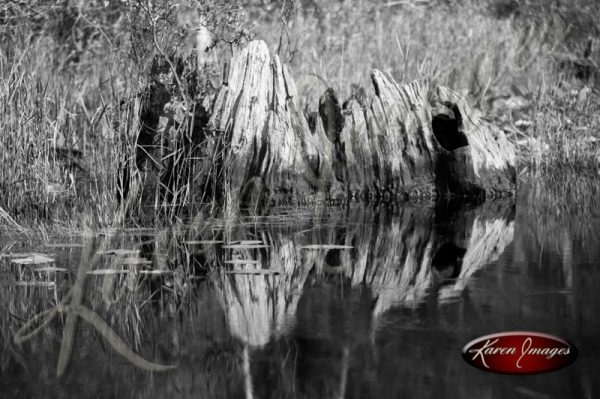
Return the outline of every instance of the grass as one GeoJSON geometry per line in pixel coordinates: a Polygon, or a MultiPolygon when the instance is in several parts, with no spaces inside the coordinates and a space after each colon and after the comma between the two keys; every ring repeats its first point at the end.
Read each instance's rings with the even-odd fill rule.
{"type": "Polygon", "coordinates": [[[600,134],[598,130],[600,104],[597,89],[586,86],[573,85],[563,80],[559,81],[549,88],[542,84],[531,115],[533,125],[531,130],[526,137],[528,154],[523,154],[523,160],[529,164],[538,176],[553,174],[556,168],[563,169],[571,174],[576,173],[587,177],[598,178],[600,170],[600,134]]]}
{"type": "Polygon", "coordinates": [[[134,137],[126,131],[132,110],[119,110],[115,107],[129,94],[108,92],[110,67],[103,69],[100,64],[92,65],[89,70],[75,71],[66,70],[59,73],[48,68],[54,61],[54,45],[41,38],[32,38],[33,43],[10,57],[3,51],[0,55],[0,62],[2,110],[2,149],[0,156],[5,167],[0,171],[0,183],[3,193],[3,205],[17,217],[23,214],[32,219],[70,219],[69,214],[83,212],[77,199],[88,198],[84,202],[84,208],[91,211],[96,219],[104,219],[114,208],[117,181],[114,177],[120,159],[126,159],[127,148],[132,146],[134,137]],[[103,97],[112,102],[102,104],[103,97]],[[97,94],[97,98],[90,98],[93,93],[97,94]]]}
{"type": "MultiPolygon", "coordinates": [[[[191,18],[184,7],[178,14],[173,11],[174,1],[160,1],[150,6],[140,1],[92,1],[78,7],[77,2],[41,0],[33,8],[20,2],[7,1],[0,6],[0,34],[3,43],[0,49],[0,89],[1,117],[0,159],[5,166],[0,171],[0,189],[3,193],[0,205],[13,219],[31,224],[48,221],[66,221],[78,227],[86,224],[100,226],[123,223],[126,215],[132,220],[148,211],[141,207],[139,187],[146,177],[133,174],[136,157],[136,143],[142,122],[141,117],[145,89],[149,86],[153,59],[162,58],[171,70],[175,68],[170,59],[184,52],[191,18]],[[131,171],[131,185],[124,181],[125,170],[131,171]],[[123,198],[125,185],[129,189],[128,198],[123,198]]],[[[210,2],[192,2],[206,26],[219,29],[215,35],[221,43],[236,43],[244,33],[237,20],[235,2],[215,0],[210,2]]],[[[172,220],[175,215],[168,210],[189,200],[189,192],[175,192],[168,201],[160,197],[158,184],[146,197],[155,197],[153,217],[166,216],[172,220]]],[[[189,154],[176,144],[164,158],[173,158],[173,168],[181,172],[188,166],[189,154]]],[[[176,100],[191,108],[193,100],[187,92],[176,100]]],[[[215,61],[201,70],[208,75],[219,61],[215,61]]],[[[175,75],[177,81],[174,90],[187,90],[175,75]]],[[[201,91],[208,82],[195,82],[201,91]]],[[[183,121],[181,130],[188,130],[187,121],[183,121]]],[[[2,212],[2,220],[11,222],[2,212]]],[[[185,137],[189,132],[177,132],[185,137]]]]}
{"type": "Polygon", "coordinates": [[[316,111],[318,98],[330,86],[344,98],[360,95],[360,87],[370,88],[369,71],[375,68],[391,73],[400,83],[423,78],[457,89],[504,130],[519,148],[522,170],[540,176],[557,169],[597,176],[600,163],[597,69],[600,54],[594,47],[585,59],[587,76],[578,78],[589,39],[595,44],[600,37],[596,23],[600,14],[600,6],[593,1],[581,0],[560,5],[534,0],[517,3],[509,0],[465,1],[455,4],[440,0],[408,1],[383,3],[366,0],[335,2],[324,1],[241,4],[219,0],[190,2],[190,7],[173,11],[174,0],[157,1],[153,9],[138,1],[110,2],[108,8],[94,0],[81,7],[72,2],[42,1],[33,9],[10,1],[0,7],[0,116],[0,160],[3,166],[0,170],[0,224],[11,226],[48,224],[76,230],[85,225],[100,226],[170,222],[183,218],[182,209],[192,204],[204,210],[204,214],[214,214],[220,205],[210,202],[209,183],[199,190],[194,177],[193,120],[185,117],[175,134],[185,139],[167,145],[161,154],[171,165],[178,189],[165,196],[165,182],[148,183],[149,175],[136,172],[136,143],[141,127],[143,95],[151,80],[152,60],[156,57],[166,60],[166,75],[176,69],[171,55],[186,56],[190,66],[200,65],[202,78],[172,74],[171,91],[174,104],[189,110],[202,103],[208,107],[218,88],[223,65],[233,47],[243,45],[251,36],[263,40],[291,66],[305,111],[316,111]],[[209,28],[214,40],[208,52],[194,56],[189,47],[191,26],[200,22],[209,28]],[[124,199],[125,171],[129,171],[133,181],[124,199]]]}

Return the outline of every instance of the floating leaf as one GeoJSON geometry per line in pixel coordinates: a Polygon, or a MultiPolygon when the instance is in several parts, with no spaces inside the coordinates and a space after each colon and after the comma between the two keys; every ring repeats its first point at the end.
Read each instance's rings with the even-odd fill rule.
{"type": "Polygon", "coordinates": [[[21,257],[11,260],[12,263],[22,265],[31,265],[51,263],[55,260],[43,254],[28,254],[24,257],[21,257]]]}
{"type": "Polygon", "coordinates": [[[320,244],[318,245],[311,245],[301,246],[300,249],[317,250],[340,249],[351,249],[355,247],[351,246],[344,245],[324,244],[320,244]]]}
{"type": "Polygon", "coordinates": [[[122,274],[126,274],[131,272],[132,271],[128,270],[108,269],[98,269],[96,270],[88,271],[87,274],[94,275],[111,275],[122,274]]]}
{"type": "Polygon", "coordinates": [[[65,268],[55,267],[50,266],[46,267],[43,267],[35,268],[34,271],[41,272],[49,272],[47,273],[54,272],[67,272],[67,269],[65,268]]]}
{"type": "Polygon", "coordinates": [[[111,250],[99,251],[96,253],[99,255],[117,255],[121,256],[134,255],[138,255],[140,251],[139,249],[115,249],[111,250]]]}
{"type": "Polygon", "coordinates": [[[44,246],[50,248],[79,248],[83,247],[83,244],[79,243],[45,243],[44,246]]]}
{"type": "Polygon", "coordinates": [[[46,255],[42,253],[34,252],[25,252],[21,253],[10,253],[0,254],[0,257],[13,258],[21,258],[37,256],[43,255],[44,256],[49,256],[51,255],[46,255]]]}
{"type": "Polygon", "coordinates": [[[278,271],[266,269],[256,269],[254,270],[235,270],[225,271],[226,274],[249,275],[278,275],[281,273],[278,271]]]}
{"type": "Polygon", "coordinates": [[[143,270],[139,271],[140,274],[155,275],[167,274],[171,274],[174,273],[170,270],[143,270]]]}
{"type": "Polygon", "coordinates": [[[152,261],[145,258],[136,258],[132,257],[130,258],[125,258],[119,259],[116,263],[123,265],[152,265],[152,261]]]}
{"type": "Polygon", "coordinates": [[[223,245],[222,248],[227,249],[254,249],[267,248],[271,247],[269,245],[259,244],[231,244],[229,245],[223,245]]]}
{"type": "Polygon", "coordinates": [[[230,264],[258,264],[262,263],[258,260],[249,260],[239,259],[236,259],[232,260],[228,260],[223,263],[230,264]]]}
{"type": "Polygon", "coordinates": [[[264,244],[263,241],[257,240],[240,240],[236,241],[232,241],[227,243],[227,245],[249,245],[264,244]]]}
{"type": "Polygon", "coordinates": [[[54,282],[40,281],[19,281],[9,284],[12,285],[16,286],[33,287],[44,287],[46,288],[51,287],[55,287],[56,284],[54,282]]]}
{"type": "Polygon", "coordinates": [[[223,241],[217,240],[198,240],[196,241],[193,240],[189,241],[184,241],[184,244],[191,245],[211,245],[223,243],[223,241]]]}

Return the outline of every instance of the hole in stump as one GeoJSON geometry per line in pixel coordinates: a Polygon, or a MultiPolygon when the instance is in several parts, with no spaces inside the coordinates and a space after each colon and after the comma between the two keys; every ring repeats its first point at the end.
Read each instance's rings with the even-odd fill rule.
{"type": "Polygon", "coordinates": [[[341,261],[341,251],[338,249],[330,249],[326,254],[325,258],[325,262],[331,267],[337,267],[341,266],[342,262],[341,261]]]}
{"type": "Polygon", "coordinates": [[[432,117],[432,124],[433,132],[435,137],[442,147],[448,151],[453,151],[459,148],[467,146],[469,144],[466,136],[462,131],[462,118],[457,106],[453,104],[448,108],[447,108],[432,117]]]}
{"type": "Polygon", "coordinates": [[[432,261],[432,266],[435,271],[437,271],[440,276],[445,279],[456,279],[460,274],[464,257],[466,250],[451,243],[445,243],[438,250],[432,261]]]}

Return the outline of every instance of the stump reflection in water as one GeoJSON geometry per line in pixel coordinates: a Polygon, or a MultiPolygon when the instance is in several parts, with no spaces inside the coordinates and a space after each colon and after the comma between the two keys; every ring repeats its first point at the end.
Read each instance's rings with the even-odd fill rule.
{"type": "MultiPolygon", "coordinates": [[[[63,376],[55,377],[63,326],[57,319],[21,346],[35,349],[3,361],[3,375],[12,377],[1,384],[9,389],[23,389],[35,396],[48,384],[58,384],[65,394],[96,397],[116,391],[125,396],[140,395],[161,397],[184,391],[206,397],[262,397],[273,389],[283,395],[314,397],[342,397],[357,386],[352,374],[376,372],[382,378],[389,378],[378,370],[377,342],[388,333],[389,314],[403,310],[413,312],[428,303],[451,303],[459,298],[476,272],[496,258],[513,238],[514,205],[496,202],[472,207],[409,205],[395,209],[354,208],[318,213],[293,211],[293,220],[283,209],[277,214],[258,217],[240,217],[234,221],[216,221],[201,231],[143,232],[141,237],[124,234],[107,243],[104,238],[96,238],[98,264],[94,268],[116,269],[120,274],[90,275],[83,302],[136,353],[159,364],[178,365],[175,369],[160,373],[143,372],[126,357],[119,356],[105,334],[98,334],[93,324],[81,323],[76,327],[72,353],[63,376]],[[23,385],[27,377],[17,371],[24,366],[44,384],[23,385]],[[137,274],[133,271],[150,267],[160,274],[137,274]],[[88,388],[71,382],[90,380],[88,388]],[[124,244],[134,250],[112,250],[112,245],[122,249],[124,244]],[[111,386],[100,384],[110,378],[111,386]],[[357,368],[357,361],[366,365],[357,368]]],[[[9,288],[11,307],[14,316],[26,320],[43,311],[49,301],[38,291],[9,288]]],[[[61,300],[75,282],[74,278],[57,279],[51,303],[61,300]]],[[[74,272],[72,247],[67,257],[56,264],[74,272]]],[[[6,318],[2,330],[6,334],[20,324],[17,318],[6,318]]]]}
{"type": "Polygon", "coordinates": [[[212,263],[227,266],[227,262],[236,259],[236,269],[246,270],[248,274],[228,274],[225,268],[214,271],[217,292],[226,314],[232,335],[251,347],[261,347],[268,344],[272,338],[287,334],[294,326],[296,309],[307,281],[323,283],[341,284],[351,289],[363,287],[369,290],[373,301],[373,320],[393,306],[414,307],[426,300],[429,294],[444,302],[460,296],[472,275],[484,265],[495,260],[512,240],[514,209],[509,201],[456,210],[415,206],[402,208],[392,214],[388,211],[359,208],[350,209],[343,217],[326,216],[317,220],[307,220],[301,228],[277,227],[237,228],[235,236],[262,237],[264,245],[259,248],[224,250],[212,263]],[[449,276],[444,269],[448,267],[453,269],[449,276]],[[254,273],[258,269],[272,273],[254,273]],[[243,263],[243,259],[260,262],[243,263]]]}
{"type": "MultiPolygon", "coordinates": [[[[308,364],[314,361],[312,355],[329,359],[339,357],[339,368],[318,376],[311,374],[312,369],[323,371],[317,364],[308,367],[304,376],[287,371],[286,378],[306,378],[311,381],[299,381],[308,397],[344,397],[348,381],[349,357],[354,347],[371,342],[377,336],[380,318],[391,308],[415,308],[432,297],[441,303],[459,298],[474,273],[484,265],[495,260],[513,238],[514,207],[508,202],[457,210],[414,206],[403,208],[394,213],[362,208],[351,209],[344,217],[327,217],[310,220],[295,233],[288,228],[237,228],[235,236],[262,237],[265,247],[225,251],[213,264],[225,264],[233,259],[248,259],[261,261],[250,263],[236,262],[236,267],[249,273],[231,275],[222,269],[215,271],[216,292],[223,307],[231,334],[244,344],[245,386],[248,397],[265,382],[264,375],[252,384],[252,371],[248,365],[253,353],[283,339],[301,361],[303,356],[309,356],[308,364]],[[343,298],[338,297],[338,286],[348,291],[343,298]],[[445,273],[446,267],[453,268],[450,276],[445,273]],[[256,273],[257,269],[273,273],[256,273]]],[[[283,390],[295,386],[294,381],[288,381],[283,390]]],[[[267,372],[263,369],[253,373],[267,372]]]]}

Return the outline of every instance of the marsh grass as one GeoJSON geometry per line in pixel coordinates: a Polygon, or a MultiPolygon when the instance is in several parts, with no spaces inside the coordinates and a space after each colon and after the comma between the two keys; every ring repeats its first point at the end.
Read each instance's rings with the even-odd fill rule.
{"type": "Polygon", "coordinates": [[[326,87],[333,87],[344,99],[354,94],[353,85],[369,88],[369,71],[375,68],[391,73],[398,82],[403,83],[418,79],[430,79],[449,86],[467,95],[479,105],[485,105],[485,100],[511,89],[509,84],[528,79],[533,86],[522,89],[534,89],[537,72],[544,67],[548,57],[567,38],[568,26],[557,14],[548,12],[539,22],[496,18],[479,5],[467,2],[454,7],[444,6],[442,2],[425,2],[417,6],[398,6],[391,8],[376,2],[357,1],[344,3],[316,2],[298,9],[281,11],[284,24],[279,30],[270,24],[257,25],[258,36],[266,38],[295,69],[297,83],[306,100],[315,102],[326,87]]]}
{"type": "Polygon", "coordinates": [[[56,219],[69,220],[84,212],[91,212],[91,219],[102,220],[115,211],[116,178],[119,159],[125,159],[134,142],[134,134],[128,131],[134,111],[118,109],[118,104],[126,99],[130,93],[112,91],[116,82],[109,76],[111,72],[110,57],[107,65],[95,64],[83,71],[61,70],[51,67],[56,61],[55,46],[46,38],[32,38],[24,39],[28,44],[14,50],[18,53],[9,58],[6,53],[0,54],[0,70],[2,85],[0,91],[3,106],[1,128],[5,132],[0,139],[3,150],[0,155],[4,166],[0,172],[0,182],[3,191],[2,204],[18,218],[22,215],[34,219],[56,219]]]}
{"type": "MultiPolygon", "coordinates": [[[[108,226],[117,220],[123,223],[126,216],[132,221],[149,212],[141,203],[140,188],[142,178],[135,169],[136,143],[140,132],[143,94],[149,84],[152,59],[163,58],[174,71],[173,58],[180,57],[195,62],[204,77],[194,83],[200,95],[210,96],[210,81],[220,63],[218,55],[224,45],[233,45],[247,35],[240,20],[238,3],[220,0],[177,2],[168,0],[151,3],[139,1],[99,1],[81,2],[44,0],[33,6],[11,0],[0,5],[0,36],[2,40],[0,51],[0,129],[3,133],[0,138],[0,180],[2,223],[35,225],[41,221],[64,222],[79,228],[85,225],[108,226]],[[204,45],[213,47],[210,60],[200,53],[196,54],[189,45],[200,25],[213,30],[214,43],[204,37],[204,45]],[[131,176],[131,182],[124,180],[125,176],[131,176]]],[[[191,201],[189,185],[175,181],[172,185],[185,188],[177,191],[167,200],[156,195],[152,220],[159,217],[171,219],[177,216],[173,209],[191,201]]],[[[172,158],[174,180],[186,175],[194,152],[175,145],[170,154],[163,154],[164,159],[172,158]]],[[[183,92],[185,88],[176,73],[174,79],[185,107],[192,108],[196,99],[183,92]]],[[[188,136],[193,128],[186,120],[176,134],[182,137],[188,136]]]]}
{"type": "Polygon", "coordinates": [[[537,176],[548,176],[549,183],[554,183],[558,169],[570,175],[577,174],[582,176],[575,181],[597,178],[600,174],[600,132],[598,128],[600,121],[600,98],[597,90],[585,85],[571,84],[565,80],[560,80],[549,88],[542,82],[532,113],[533,127],[525,138],[526,142],[525,148],[530,152],[523,156],[524,162],[528,164],[537,176]]]}

